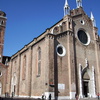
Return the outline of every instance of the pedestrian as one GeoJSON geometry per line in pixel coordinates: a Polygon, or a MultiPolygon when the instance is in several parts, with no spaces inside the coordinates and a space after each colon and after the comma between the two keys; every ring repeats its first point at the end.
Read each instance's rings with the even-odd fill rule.
{"type": "Polygon", "coordinates": [[[99,91],[97,95],[98,96],[98,100],[99,100],[99,91]]]}
{"type": "Polygon", "coordinates": [[[79,97],[76,93],[75,96],[76,100],[79,100],[79,97]]]}
{"type": "Polygon", "coordinates": [[[44,100],[46,100],[46,95],[44,95],[44,100]]]}
{"type": "Polygon", "coordinates": [[[42,94],[42,100],[44,100],[44,94],[42,94]]]}
{"type": "Polygon", "coordinates": [[[51,100],[51,93],[49,96],[49,100],[51,100]]]}

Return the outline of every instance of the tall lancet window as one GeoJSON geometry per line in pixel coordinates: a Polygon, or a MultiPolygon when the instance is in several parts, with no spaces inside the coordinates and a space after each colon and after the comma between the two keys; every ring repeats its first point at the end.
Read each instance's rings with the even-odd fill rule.
{"type": "Polygon", "coordinates": [[[16,69],[17,65],[16,67],[17,64],[15,60],[14,64],[15,70],[16,73],[16,69]]]}
{"type": "Polygon", "coordinates": [[[26,70],[26,55],[24,55],[23,60],[22,73],[22,79],[25,80],[26,70]]]}
{"type": "Polygon", "coordinates": [[[38,62],[37,73],[39,77],[41,73],[41,48],[39,46],[38,51],[38,62]]]}

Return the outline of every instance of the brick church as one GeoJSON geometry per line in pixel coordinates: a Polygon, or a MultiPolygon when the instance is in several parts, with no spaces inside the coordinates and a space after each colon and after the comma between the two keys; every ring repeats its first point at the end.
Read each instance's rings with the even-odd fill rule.
{"type": "Polygon", "coordinates": [[[63,99],[71,99],[75,98],[75,94],[79,95],[79,98],[96,98],[98,92],[99,94],[100,92],[100,42],[100,38],[98,34],[98,29],[96,25],[95,19],[92,13],[92,11],[90,17],[85,13],[83,8],[82,5],[82,0],[76,0],[76,9],[70,10],[70,7],[67,1],[65,1],[64,10],[64,17],[59,21],[55,24],[49,28],[42,34],[26,45],[16,53],[10,57],[3,56],[4,36],[6,24],[6,14],[2,11],[0,11],[0,96],[5,96],[5,93],[7,96],[11,96],[19,98],[40,98],[44,94],[47,100],[50,94],[51,94],[52,99],[57,98],[58,100],[63,99]]]}

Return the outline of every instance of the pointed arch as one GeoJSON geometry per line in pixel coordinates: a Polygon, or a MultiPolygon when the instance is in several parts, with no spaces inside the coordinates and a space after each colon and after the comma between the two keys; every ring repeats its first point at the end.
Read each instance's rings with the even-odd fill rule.
{"type": "Polygon", "coordinates": [[[66,31],[67,27],[67,22],[66,21],[62,23],[62,30],[63,32],[66,31]]]}
{"type": "Polygon", "coordinates": [[[58,34],[59,32],[59,28],[60,27],[56,26],[53,31],[54,34],[58,34]]]}
{"type": "Polygon", "coordinates": [[[85,67],[82,72],[82,79],[87,72],[88,68],[86,67],[85,67]]]}
{"type": "Polygon", "coordinates": [[[82,79],[83,83],[82,81],[83,93],[83,97],[92,97],[90,96],[95,97],[95,81],[94,76],[95,78],[94,71],[94,67],[91,68],[93,69],[91,69],[87,67],[85,67],[82,71],[82,79]]]}

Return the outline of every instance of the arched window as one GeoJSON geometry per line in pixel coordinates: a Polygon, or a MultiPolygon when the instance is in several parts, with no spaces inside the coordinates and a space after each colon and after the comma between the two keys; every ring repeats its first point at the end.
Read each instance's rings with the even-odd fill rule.
{"type": "Polygon", "coordinates": [[[69,21],[69,30],[71,27],[71,23],[69,21]]]}
{"type": "Polygon", "coordinates": [[[22,79],[25,80],[26,68],[26,55],[24,55],[23,60],[22,73],[22,79]]]}
{"type": "Polygon", "coordinates": [[[16,73],[16,69],[17,65],[16,61],[14,63],[15,71],[16,73]]]}
{"type": "Polygon", "coordinates": [[[63,22],[62,24],[62,28],[63,32],[65,32],[67,27],[66,22],[63,22]]]}
{"type": "Polygon", "coordinates": [[[38,51],[38,62],[37,73],[39,77],[41,73],[41,48],[39,46],[38,51]]]}
{"type": "Polygon", "coordinates": [[[58,34],[59,32],[59,27],[58,26],[54,28],[53,32],[54,34],[58,34]]]}

